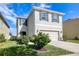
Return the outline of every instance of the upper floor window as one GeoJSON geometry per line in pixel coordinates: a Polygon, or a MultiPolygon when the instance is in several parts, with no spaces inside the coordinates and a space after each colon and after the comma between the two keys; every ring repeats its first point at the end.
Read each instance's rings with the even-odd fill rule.
{"type": "Polygon", "coordinates": [[[26,19],[23,25],[27,25],[26,26],[28,25],[27,22],[28,19],[26,19]]]}
{"type": "Polygon", "coordinates": [[[20,17],[19,22],[20,25],[24,25],[25,19],[21,18],[20,17]]]}
{"type": "Polygon", "coordinates": [[[48,21],[48,13],[44,12],[40,12],[40,20],[43,20],[48,21]]]}
{"type": "Polygon", "coordinates": [[[59,22],[59,16],[56,14],[52,14],[52,22],[59,22]]]}

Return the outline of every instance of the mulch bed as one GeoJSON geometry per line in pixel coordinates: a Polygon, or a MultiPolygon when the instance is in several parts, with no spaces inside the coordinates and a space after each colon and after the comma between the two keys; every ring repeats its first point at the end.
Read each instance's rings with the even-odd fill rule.
{"type": "Polygon", "coordinates": [[[37,51],[47,51],[47,49],[46,48],[42,48],[37,51]]]}

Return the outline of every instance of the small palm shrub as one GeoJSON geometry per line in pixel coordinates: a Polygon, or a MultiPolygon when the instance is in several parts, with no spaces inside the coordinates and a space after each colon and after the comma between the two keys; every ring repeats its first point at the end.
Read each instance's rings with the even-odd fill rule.
{"type": "Polygon", "coordinates": [[[2,42],[6,42],[4,41],[6,40],[4,35],[2,34],[0,34],[0,43],[2,42]]]}
{"type": "Polygon", "coordinates": [[[27,45],[29,41],[29,36],[21,36],[17,38],[17,42],[20,44],[24,44],[27,45]]]}
{"type": "Polygon", "coordinates": [[[39,31],[38,35],[33,35],[31,39],[29,40],[34,43],[36,49],[41,49],[42,48],[50,42],[49,36],[47,34],[40,32],[39,31]]]}
{"type": "Polygon", "coordinates": [[[37,55],[37,51],[29,47],[23,46],[15,46],[17,47],[12,47],[8,48],[0,49],[0,56],[36,56],[37,55]]]}

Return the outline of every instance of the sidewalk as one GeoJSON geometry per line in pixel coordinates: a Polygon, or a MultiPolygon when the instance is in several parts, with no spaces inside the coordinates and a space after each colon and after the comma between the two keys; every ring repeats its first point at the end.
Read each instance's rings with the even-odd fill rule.
{"type": "Polygon", "coordinates": [[[73,54],[63,55],[61,56],[79,56],[79,53],[77,53],[73,54]]]}

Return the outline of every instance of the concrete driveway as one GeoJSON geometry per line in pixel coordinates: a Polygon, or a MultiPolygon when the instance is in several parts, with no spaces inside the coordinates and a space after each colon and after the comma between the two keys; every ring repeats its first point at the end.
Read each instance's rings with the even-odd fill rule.
{"type": "MultiPolygon", "coordinates": [[[[67,42],[61,41],[54,41],[50,43],[50,44],[63,49],[70,51],[75,53],[75,55],[79,55],[79,44],[67,42]]],[[[72,55],[73,55],[73,54],[72,53],[72,55]]]]}

